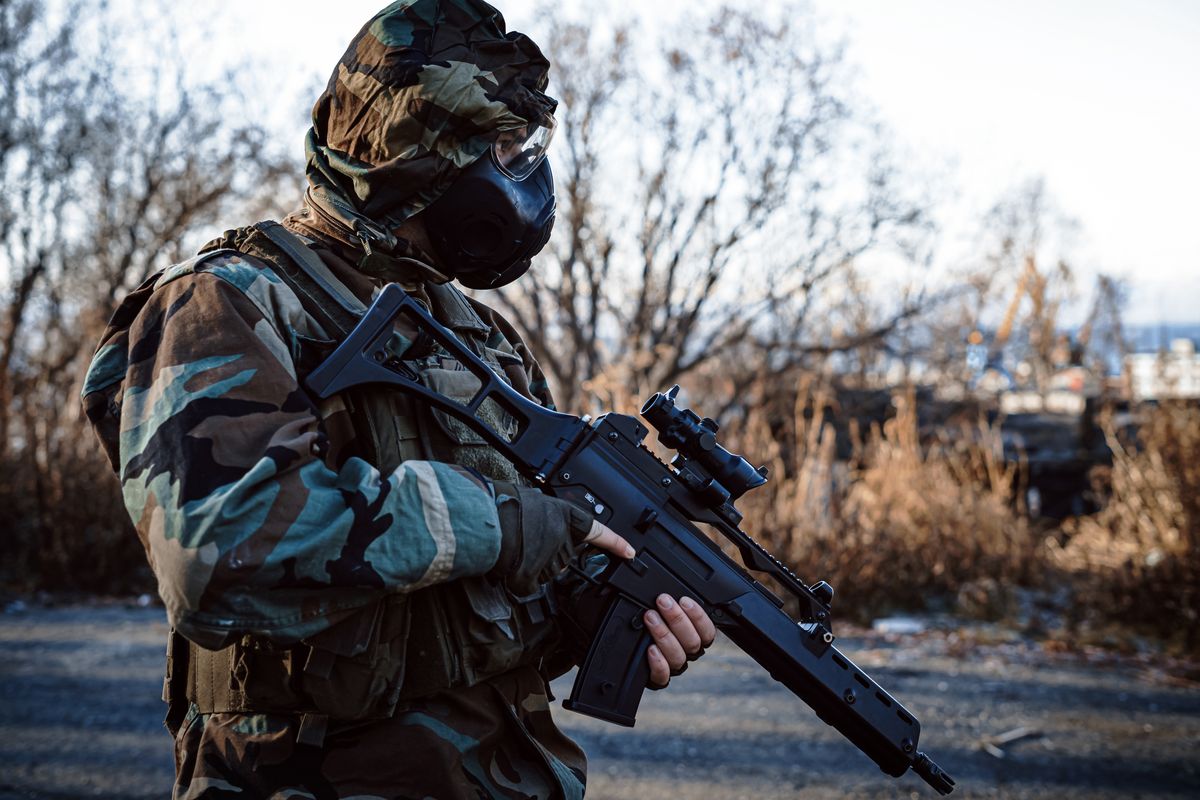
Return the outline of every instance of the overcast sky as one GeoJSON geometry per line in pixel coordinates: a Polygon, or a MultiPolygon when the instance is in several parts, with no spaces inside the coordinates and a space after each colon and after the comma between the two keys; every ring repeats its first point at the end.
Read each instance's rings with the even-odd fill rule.
{"type": "MultiPolygon", "coordinates": [[[[846,35],[849,60],[858,67],[859,91],[922,164],[942,165],[947,200],[939,215],[945,227],[944,259],[955,258],[978,216],[1004,192],[1033,176],[1044,176],[1050,197],[1082,226],[1074,260],[1087,289],[1096,270],[1128,276],[1135,292],[1128,313],[1129,322],[1200,321],[1200,101],[1200,3],[1189,0],[814,0],[829,36],[846,35]]],[[[372,1],[256,0],[239,8],[221,51],[259,54],[283,66],[279,97],[304,95],[302,86],[325,78],[355,32],[384,3],[372,1]]],[[[617,1],[609,7],[624,8],[653,28],[693,5],[671,0],[650,3],[617,1]]],[[[535,0],[497,0],[512,29],[534,28],[535,0]]]]}

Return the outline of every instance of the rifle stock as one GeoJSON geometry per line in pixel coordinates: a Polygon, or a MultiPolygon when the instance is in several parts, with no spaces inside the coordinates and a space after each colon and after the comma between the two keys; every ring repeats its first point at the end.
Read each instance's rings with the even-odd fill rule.
{"type": "Polygon", "coordinates": [[[386,286],[349,337],[305,380],[308,389],[323,398],[362,383],[384,383],[417,395],[469,425],[543,491],[579,504],[629,540],[638,552],[633,560],[610,560],[598,571],[574,570],[586,582],[572,606],[576,625],[592,634],[566,708],[631,727],[649,676],[645,654],[650,641],[641,619],[660,594],[687,595],[701,604],[718,627],[740,648],[893,777],[912,769],[943,795],[952,791],[955,782],[918,749],[920,722],[835,646],[829,614],[833,591],[824,583],[808,586],[738,528],[741,516],[732,503],[744,492],[764,483],[767,475],[715,443],[716,423],[674,407],[674,392],[651,397],[642,413],[658,427],[660,440],[680,453],[668,466],[642,444],[650,430],[635,417],[609,412],[595,421],[549,410],[520,395],[397,285],[386,286]],[[430,337],[480,379],[481,389],[466,405],[426,388],[403,360],[406,338],[396,333],[396,323],[430,337]],[[517,420],[517,434],[505,438],[475,415],[485,402],[497,403],[517,420]],[[785,602],[752,577],[746,569],[771,575],[800,607],[798,621],[785,612],[785,602]],[[734,543],[745,566],[735,562],[699,527],[703,523],[734,543]]]}

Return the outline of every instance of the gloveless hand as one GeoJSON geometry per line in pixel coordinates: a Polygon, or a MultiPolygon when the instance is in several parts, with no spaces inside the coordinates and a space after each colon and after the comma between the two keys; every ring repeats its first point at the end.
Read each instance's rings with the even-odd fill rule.
{"type": "MultiPolygon", "coordinates": [[[[679,674],[686,668],[687,662],[698,658],[715,639],[716,632],[715,625],[698,603],[688,597],[674,598],[664,593],[656,599],[656,609],[645,611],[643,618],[647,629],[654,641],[647,653],[650,670],[649,687],[662,688],[668,684],[671,676],[679,674]]],[[[583,542],[620,558],[633,558],[635,549],[621,536],[598,521],[593,521],[592,527],[583,542]]]]}

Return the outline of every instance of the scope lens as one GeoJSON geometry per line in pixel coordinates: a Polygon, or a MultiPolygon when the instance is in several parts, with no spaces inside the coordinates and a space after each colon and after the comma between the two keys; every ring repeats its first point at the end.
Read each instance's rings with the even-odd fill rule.
{"type": "Polygon", "coordinates": [[[659,405],[663,396],[661,392],[657,392],[646,401],[645,401],[641,409],[640,413],[645,416],[659,405]]]}

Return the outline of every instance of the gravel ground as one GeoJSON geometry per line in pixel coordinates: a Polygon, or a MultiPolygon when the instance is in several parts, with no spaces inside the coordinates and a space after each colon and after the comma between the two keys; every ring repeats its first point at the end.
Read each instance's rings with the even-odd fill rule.
{"type": "MultiPolygon", "coordinates": [[[[1154,659],[1054,654],[1035,644],[976,629],[973,635],[943,631],[899,637],[863,632],[841,638],[842,648],[923,721],[922,747],[958,781],[957,797],[1072,798],[1199,797],[1200,789],[1200,688],[1154,659]],[[983,740],[1022,728],[1030,734],[987,753],[983,740]]],[[[160,608],[80,606],[10,608],[0,620],[0,798],[106,798],[126,800],[168,797],[172,771],[170,743],[160,723],[164,622],[160,608]]],[[[636,728],[629,730],[561,711],[559,722],[583,744],[591,760],[588,798],[688,799],[934,797],[934,793],[912,774],[896,781],[886,776],[733,647],[720,642],[668,691],[646,695],[636,728]]],[[[560,697],[569,691],[569,679],[554,684],[560,697]]]]}

